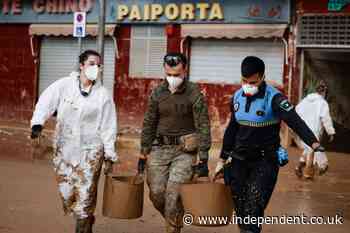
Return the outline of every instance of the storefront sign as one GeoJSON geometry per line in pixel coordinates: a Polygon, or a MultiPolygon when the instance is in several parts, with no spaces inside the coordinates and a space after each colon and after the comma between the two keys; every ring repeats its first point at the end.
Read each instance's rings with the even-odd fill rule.
{"type": "Polygon", "coordinates": [[[183,21],[200,19],[198,20],[223,20],[224,18],[222,6],[218,3],[196,3],[198,4],[186,3],[179,4],[171,3],[166,5],[156,4],[145,4],[143,7],[139,5],[131,5],[130,7],[127,5],[118,5],[117,16],[117,21],[123,21],[124,19],[128,19],[131,21],[157,21],[163,16],[170,21],[178,20],[179,19],[183,21]]]}
{"type": "MultiPolygon", "coordinates": [[[[214,1],[178,0],[141,0],[137,1],[131,0],[107,0],[106,13],[106,23],[167,23],[171,22],[182,23],[288,23],[290,19],[290,0],[218,0],[214,1]]],[[[99,0],[32,0],[0,0],[0,23],[72,23],[73,12],[80,11],[87,12],[87,23],[97,23],[99,11],[99,0]]]]}
{"type": "Polygon", "coordinates": [[[329,0],[328,3],[328,10],[331,11],[340,11],[345,8],[345,6],[349,4],[350,2],[350,0],[329,0]]]}

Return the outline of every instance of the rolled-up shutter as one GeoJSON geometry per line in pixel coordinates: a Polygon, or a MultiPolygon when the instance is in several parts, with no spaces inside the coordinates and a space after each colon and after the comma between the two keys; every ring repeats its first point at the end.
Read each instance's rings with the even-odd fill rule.
{"type": "Polygon", "coordinates": [[[259,57],[264,60],[266,68],[266,79],[274,82],[280,85],[283,83],[283,70],[284,54],[283,43],[280,41],[267,40],[251,39],[240,40],[194,39],[192,42],[191,50],[190,69],[190,80],[197,82],[237,84],[240,82],[241,74],[240,68],[242,60],[247,56],[253,55],[259,57]]]}

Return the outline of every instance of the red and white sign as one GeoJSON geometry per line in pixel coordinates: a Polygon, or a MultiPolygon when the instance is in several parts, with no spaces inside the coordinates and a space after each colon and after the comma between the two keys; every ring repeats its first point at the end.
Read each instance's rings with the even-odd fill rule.
{"type": "Polygon", "coordinates": [[[75,12],[74,14],[74,18],[73,35],[75,37],[85,37],[86,35],[86,12],[75,12]]]}

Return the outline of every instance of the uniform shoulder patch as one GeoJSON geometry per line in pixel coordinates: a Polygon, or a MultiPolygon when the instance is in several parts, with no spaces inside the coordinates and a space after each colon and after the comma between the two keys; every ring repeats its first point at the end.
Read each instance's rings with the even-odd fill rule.
{"type": "Polygon", "coordinates": [[[286,111],[289,111],[293,109],[293,105],[286,99],[285,99],[281,101],[279,105],[280,107],[281,108],[286,111]]]}
{"type": "Polygon", "coordinates": [[[235,102],[234,105],[234,110],[236,113],[239,109],[239,105],[240,106],[239,102],[235,102]]]}

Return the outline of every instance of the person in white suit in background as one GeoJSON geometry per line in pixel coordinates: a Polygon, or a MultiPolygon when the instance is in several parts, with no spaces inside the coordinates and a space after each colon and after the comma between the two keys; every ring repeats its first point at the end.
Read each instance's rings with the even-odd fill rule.
{"type": "MultiPolygon", "coordinates": [[[[296,107],[296,111],[305,122],[320,141],[324,131],[325,130],[329,136],[329,140],[331,143],[334,139],[335,131],[329,109],[329,105],[325,98],[327,87],[325,83],[322,80],[318,85],[315,93],[308,94],[296,107]]],[[[307,157],[311,155],[312,149],[303,142],[302,142],[304,150],[299,160],[299,163],[295,169],[296,175],[301,177],[303,173],[303,169],[306,165],[307,157]]],[[[328,160],[325,152],[315,152],[313,164],[318,166],[320,174],[324,174],[328,168],[328,160]]]]}

